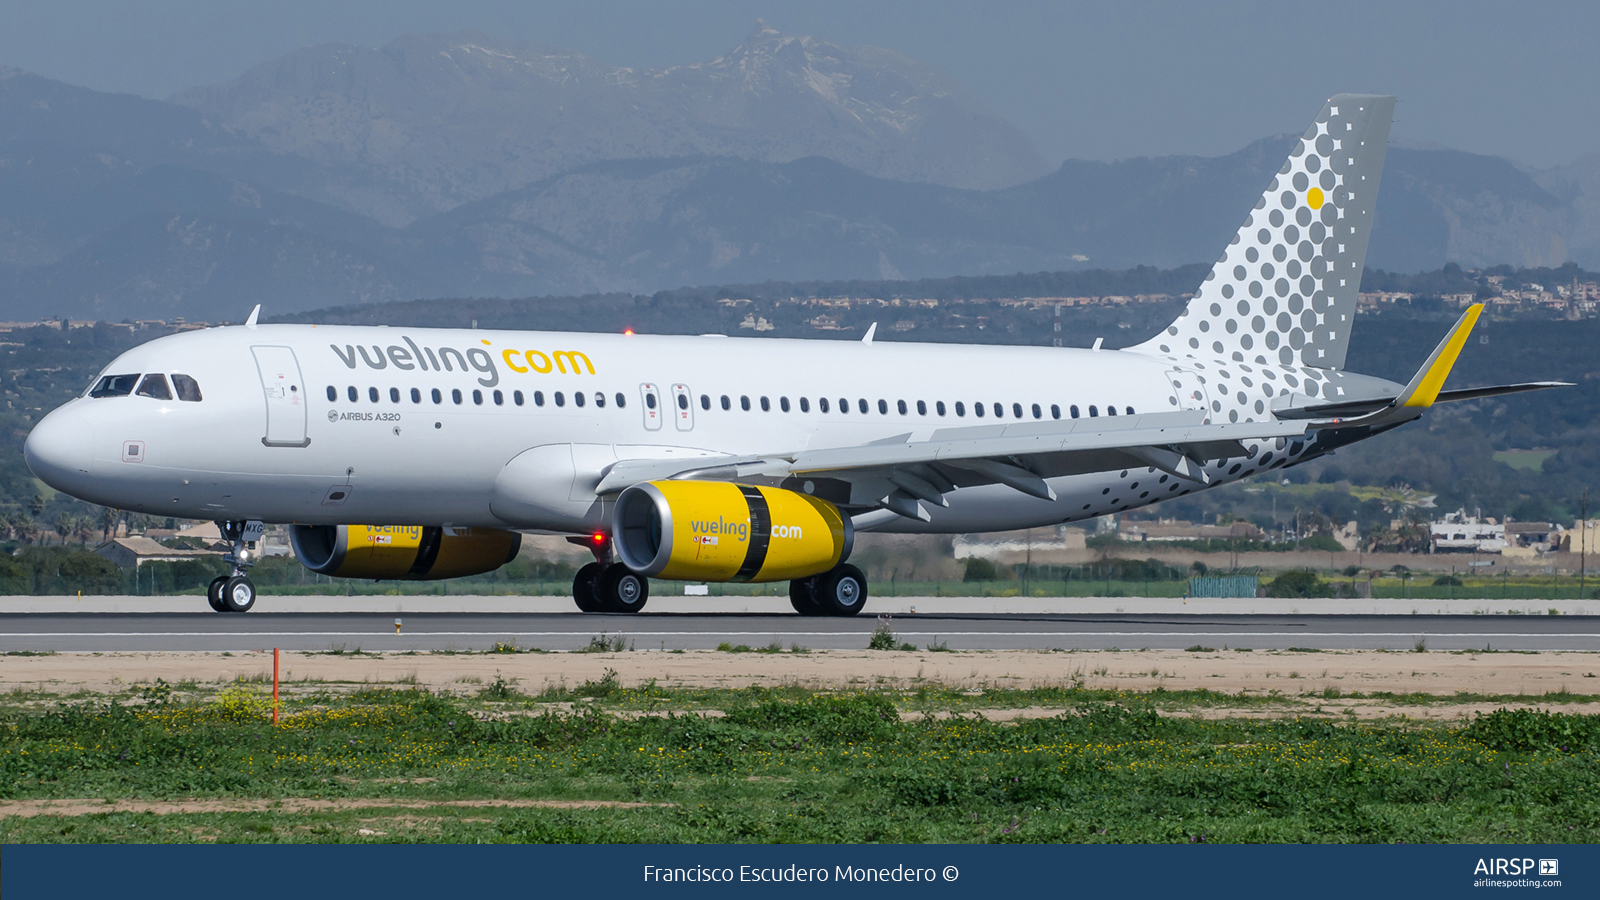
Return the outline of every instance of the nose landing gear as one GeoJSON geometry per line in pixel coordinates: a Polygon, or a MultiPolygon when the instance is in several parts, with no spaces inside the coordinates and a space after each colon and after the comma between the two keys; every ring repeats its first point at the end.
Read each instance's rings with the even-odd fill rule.
{"type": "Polygon", "coordinates": [[[264,523],[258,520],[241,521],[220,521],[216,523],[223,536],[232,543],[232,549],[222,559],[230,565],[231,573],[213,580],[208,587],[208,604],[216,612],[246,612],[253,608],[256,598],[256,588],[246,574],[257,560],[259,546],[264,530],[264,523]]]}

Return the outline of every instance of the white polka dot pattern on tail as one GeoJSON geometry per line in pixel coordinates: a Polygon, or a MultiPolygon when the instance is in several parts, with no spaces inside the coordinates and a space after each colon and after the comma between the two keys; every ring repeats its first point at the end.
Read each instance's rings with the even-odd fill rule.
{"type": "MultiPolygon", "coordinates": [[[[1330,99],[1287,159],[1179,319],[1155,337],[1131,350],[1162,356],[1275,366],[1301,366],[1338,371],[1344,364],[1395,101],[1393,97],[1341,94],[1330,99]]],[[[1239,408],[1254,406],[1246,390],[1233,398],[1239,408]]]]}

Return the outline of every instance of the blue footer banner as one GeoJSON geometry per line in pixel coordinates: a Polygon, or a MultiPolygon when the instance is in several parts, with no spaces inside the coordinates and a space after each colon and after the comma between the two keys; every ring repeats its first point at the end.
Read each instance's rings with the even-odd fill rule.
{"type": "Polygon", "coordinates": [[[549,891],[588,897],[881,896],[968,897],[1026,890],[1043,896],[1182,897],[1405,898],[1520,896],[1547,890],[1574,897],[1600,897],[1600,848],[1591,845],[1175,846],[806,846],[730,845],[693,846],[460,846],[160,845],[70,846],[7,845],[0,849],[0,891],[7,900],[158,897],[245,900],[377,897],[545,896],[549,891]]]}

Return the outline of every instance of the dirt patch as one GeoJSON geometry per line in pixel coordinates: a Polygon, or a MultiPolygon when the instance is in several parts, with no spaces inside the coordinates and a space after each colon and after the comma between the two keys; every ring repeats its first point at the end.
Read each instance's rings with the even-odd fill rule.
{"type": "Polygon", "coordinates": [[[671,807],[677,804],[592,800],[488,799],[482,800],[406,800],[371,798],[343,799],[291,799],[269,800],[227,799],[198,799],[167,801],[71,799],[0,802],[0,817],[78,816],[125,812],[160,814],[259,812],[291,813],[314,812],[334,812],[359,809],[515,808],[542,808],[575,809],[671,807]]]}
{"type": "MultiPolygon", "coordinates": [[[[360,658],[298,653],[283,653],[284,689],[292,694],[381,686],[420,687],[443,693],[478,693],[462,687],[459,679],[475,677],[489,684],[499,676],[526,694],[602,680],[610,669],[622,686],[633,687],[653,680],[664,687],[727,688],[792,686],[817,689],[912,688],[927,684],[966,690],[1074,685],[1108,690],[1205,689],[1226,693],[1302,695],[1326,690],[1450,695],[1458,693],[1539,695],[1562,691],[1600,696],[1600,655],[1583,653],[1412,653],[1364,651],[1290,652],[1081,651],[897,652],[835,650],[796,654],[732,654],[710,651],[675,653],[644,651],[612,654],[364,655],[360,658]]],[[[271,654],[225,657],[217,653],[65,653],[44,657],[0,657],[0,689],[58,694],[120,692],[160,678],[175,686],[187,681],[215,685],[240,678],[271,681],[271,654]]]]}

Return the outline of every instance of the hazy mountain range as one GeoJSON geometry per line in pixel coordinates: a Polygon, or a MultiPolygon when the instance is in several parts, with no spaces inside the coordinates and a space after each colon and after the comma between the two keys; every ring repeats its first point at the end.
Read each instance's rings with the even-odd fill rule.
{"type": "MultiPolygon", "coordinates": [[[[375,50],[322,44],[252,68],[232,82],[187,90],[166,102],[89,90],[0,67],[0,318],[75,317],[236,319],[258,301],[276,312],[417,297],[642,292],[685,285],[782,280],[907,278],[1200,262],[1213,259],[1280,163],[1292,137],[1264,138],[1229,156],[1144,158],[1105,163],[1071,160],[1050,172],[1026,137],[932,68],[887,51],[844,47],[759,27],[743,45],[708,63],[657,70],[615,68],[571,52],[471,35],[412,35],[375,50]]],[[[1600,266],[1600,155],[1554,170],[1529,172],[1501,158],[1394,146],[1390,153],[1368,265],[1407,272],[1445,263],[1600,266]]]]}

